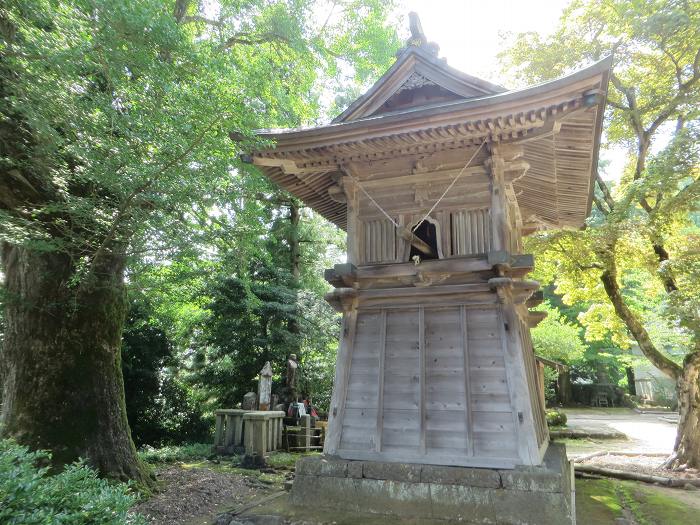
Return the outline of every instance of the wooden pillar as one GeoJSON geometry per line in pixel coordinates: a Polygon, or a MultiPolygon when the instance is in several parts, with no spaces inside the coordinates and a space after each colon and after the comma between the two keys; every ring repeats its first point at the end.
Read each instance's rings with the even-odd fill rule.
{"type": "Polygon", "coordinates": [[[541,460],[530,399],[530,390],[526,376],[526,362],[523,354],[524,350],[520,333],[523,328],[513,303],[510,289],[507,287],[498,291],[501,300],[499,320],[501,327],[501,338],[503,346],[507,380],[516,431],[518,451],[522,465],[535,465],[540,464],[541,460]]]}
{"type": "Polygon", "coordinates": [[[490,185],[491,197],[490,215],[491,225],[491,251],[508,251],[508,239],[507,200],[505,188],[504,173],[504,160],[497,145],[490,146],[490,158],[486,161],[489,168],[491,181],[490,185]]]}
{"type": "Polygon", "coordinates": [[[346,242],[347,248],[347,262],[355,265],[359,264],[359,231],[357,217],[359,203],[358,202],[358,192],[354,180],[348,176],[342,177],[342,186],[346,196],[347,202],[347,224],[346,228],[347,234],[347,238],[346,242]]]}
{"type": "Polygon", "coordinates": [[[357,320],[357,312],[356,305],[352,305],[349,309],[344,312],[343,319],[340,347],[337,355],[333,391],[330,406],[328,433],[324,446],[324,454],[335,454],[340,445],[344,407],[348,386],[357,320]]]}

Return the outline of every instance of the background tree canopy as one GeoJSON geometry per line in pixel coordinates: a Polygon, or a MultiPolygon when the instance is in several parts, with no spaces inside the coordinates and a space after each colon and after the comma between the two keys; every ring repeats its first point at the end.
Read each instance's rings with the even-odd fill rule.
{"type": "Polygon", "coordinates": [[[392,3],[370,0],[315,2],[310,0],[192,1],[58,1],[11,1],[0,7],[0,215],[6,328],[2,351],[4,389],[3,432],[34,448],[50,448],[58,465],[84,456],[105,475],[149,482],[136,459],[124,408],[120,345],[127,310],[126,293],[132,302],[126,339],[125,368],[128,387],[171,398],[159,407],[140,408],[130,395],[131,413],[152,411],[159,428],[139,427],[138,440],[165,440],[190,417],[194,428],[203,411],[244,391],[266,357],[276,358],[293,346],[309,353],[326,351],[334,318],[319,305],[320,284],[316,265],[334,253],[329,247],[337,236],[323,237],[324,223],[238,161],[238,154],[253,145],[254,128],[308,125],[319,119],[335,97],[384,71],[398,46],[394,28],[385,22],[392,3]],[[233,327],[226,316],[232,312],[242,316],[233,327]]]}
{"type": "Polygon", "coordinates": [[[700,306],[697,286],[700,267],[699,237],[700,181],[700,3],[678,1],[576,0],[566,9],[556,32],[545,40],[534,34],[517,34],[512,47],[501,55],[505,69],[524,82],[548,80],[613,52],[615,60],[608,95],[605,130],[605,141],[626,148],[629,155],[626,171],[612,183],[597,175],[593,211],[583,231],[558,231],[533,235],[526,246],[537,256],[537,277],[545,283],[554,283],[564,302],[588,307],[578,316],[590,341],[611,340],[617,347],[628,348],[634,343],[654,366],[678,383],[681,418],[677,446],[677,465],[700,465],[700,306]],[[682,362],[667,350],[681,348],[682,362]]]}

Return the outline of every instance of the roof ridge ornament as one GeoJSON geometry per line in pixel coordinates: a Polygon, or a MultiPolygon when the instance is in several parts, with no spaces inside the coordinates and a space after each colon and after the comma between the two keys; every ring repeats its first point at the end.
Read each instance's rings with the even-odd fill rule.
{"type": "Polygon", "coordinates": [[[411,35],[406,42],[405,46],[399,52],[399,54],[412,47],[421,48],[437,58],[439,50],[439,45],[434,42],[428,42],[427,38],[423,30],[419,15],[415,12],[409,12],[409,27],[411,35]]]}

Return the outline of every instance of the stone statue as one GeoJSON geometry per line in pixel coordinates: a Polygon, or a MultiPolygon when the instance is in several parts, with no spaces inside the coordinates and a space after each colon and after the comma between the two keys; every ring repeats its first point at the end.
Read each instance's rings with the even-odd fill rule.
{"type": "Polygon", "coordinates": [[[257,395],[253,392],[249,392],[244,395],[242,405],[242,410],[256,410],[257,400],[257,395]]]}
{"type": "Polygon", "coordinates": [[[298,365],[297,358],[296,354],[290,354],[286,367],[286,382],[285,386],[291,402],[295,402],[297,399],[297,375],[298,365]]]}
{"type": "Polygon", "coordinates": [[[268,411],[271,405],[272,370],[269,361],[267,361],[259,374],[258,395],[258,409],[262,411],[268,411]]]}

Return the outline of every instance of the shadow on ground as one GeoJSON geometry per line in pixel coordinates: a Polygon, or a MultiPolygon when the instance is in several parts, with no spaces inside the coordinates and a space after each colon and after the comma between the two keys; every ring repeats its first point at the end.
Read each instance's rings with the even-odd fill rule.
{"type": "MultiPolygon", "coordinates": [[[[688,525],[696,523],[700,512],[700,492],[681,489],[672,489],[634,482],[603,479],[576,479],[577,522],[582,525],[688,525]]],[[[288,504],[286,494],[281,494],[275,498],[266,500],[261,505],[250,508],[241,515],[231,517],[230,521],[222,520],[216,525],[403,525],[438,525],[452,522],[433,520],[412,520],[354,513],[346,513],[318,508],[314,501],[306,507],[294,507],[288,504]]]]}

